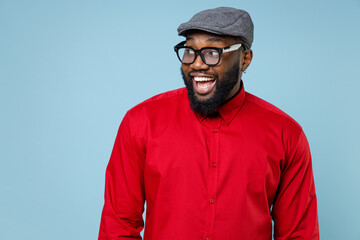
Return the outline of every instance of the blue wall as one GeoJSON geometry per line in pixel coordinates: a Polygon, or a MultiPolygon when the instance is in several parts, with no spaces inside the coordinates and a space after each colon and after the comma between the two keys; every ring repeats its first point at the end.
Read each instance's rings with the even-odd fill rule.
{"type": "MultiPolygon", "coordinates": [[[[0,239],[8,240],[19,239],[55,240],[72,239],[96,239],[103,202],[104,174],[118,126],[127,109],[155,94],[183,86],[179,69],[180,65],[172,49],[182,38],[177,36],[176,29],[179,24],[189,19],[194,13],[204,9],[220,6],[219,1],[209,0],[196,1],[186,0],[175,3],[168,1],[90,1],[0,0],[0,217],[0,239]]],[[[255,25],[254,59],[244,78],[246,90],[276,105],[292,116],[303,126],[311,147],[318,202],[321,237],[326,240],[351,239],[360,239],[360,171],[359,142],[360,131],[359,90],[360,48],[360,2],[356,0],[332,1],[225,1],[221,5],[242,8],[250,12],[255,25]]]]}

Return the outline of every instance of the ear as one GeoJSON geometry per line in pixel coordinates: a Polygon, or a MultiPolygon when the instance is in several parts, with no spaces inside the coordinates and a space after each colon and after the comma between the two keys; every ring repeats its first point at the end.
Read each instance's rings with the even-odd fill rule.
{"type": "Polygon", "coordinates": [[[242,62],[241,71],[245,71],[247,69],[251,62],[253,57],[253,53],[251,49],[247,49],[249,50],[244,50],[242,56],[242,60],[243,60],[242,62]]]}

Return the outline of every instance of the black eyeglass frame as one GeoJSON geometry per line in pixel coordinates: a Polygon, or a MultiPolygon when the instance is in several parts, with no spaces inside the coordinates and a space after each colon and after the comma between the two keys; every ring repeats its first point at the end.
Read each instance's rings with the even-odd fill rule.
{"type": "Polygon", "coordinates": [[[238,50],[239,48],[243,46],[245,50],[249,49],[244,45],[240,43],[228,46],[223,48],[209,47],[205,47],[198,50],[188,46],[185,46],[186,41],[183,41],[178,44],[174,46],[174,51],[176,52],[177,56],[181,63],[188,65],[194,63],[198,55],[200,55],[201,58],[204,63],[209,66],[214,66],[218,64],[220,62],[222,53],[230,52],[238,50]],[[210,64],[206,63],[205,58],[202,53],[203,50],[207,50],[205,49],[211,49],[215,50],[219,53],[219,57],[218,62],[214,64],[210,64]],[[193,50],[195,54],[194,59],[192,62],[188,63],[184,63],[179,55],[178,50],[182,48],[189,48],[193,50]]]}

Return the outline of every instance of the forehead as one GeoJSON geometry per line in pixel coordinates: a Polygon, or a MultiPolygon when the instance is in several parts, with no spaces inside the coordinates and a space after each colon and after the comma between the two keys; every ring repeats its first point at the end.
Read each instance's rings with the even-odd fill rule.
{"type": "Polygon", "coordinates": [[[218,35],[207,32],[201,31],[193,31],[186,35],[186,42],[189,43],[193,42],[196,43],[218,43],[228,45],[233,44],[236,42],[234,38],[234,37],[223,35],[218,35]]]}

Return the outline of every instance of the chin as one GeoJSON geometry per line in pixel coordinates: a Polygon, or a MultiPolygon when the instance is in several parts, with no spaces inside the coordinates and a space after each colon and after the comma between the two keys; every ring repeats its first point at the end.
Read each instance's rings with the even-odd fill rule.
{"type": "Polygon", "coordinates": [[[203,102],[205,102],[213,97],[215,92],[216,92],[216,89],[214,89],[209,93],[205,94],[201,94],[197,93],[194,89],[193,92],[194,90],[194,95],[198,101],[203,102]]]}
{"type": "Polygon", "coordinates": [[[197,93],[194,88],[191,77],[185,75],[183,71],[181,72],[185,85],[187,89],[190,105],[193,111],[205,115],[207,115],[216,113],[221,105],[228,99],[229,95],[239,79],[239,67],[236,63],[225,75],[222,79],[216,79],[216,84],[214,88],[208,93],[203,95],[197,93]]]}

